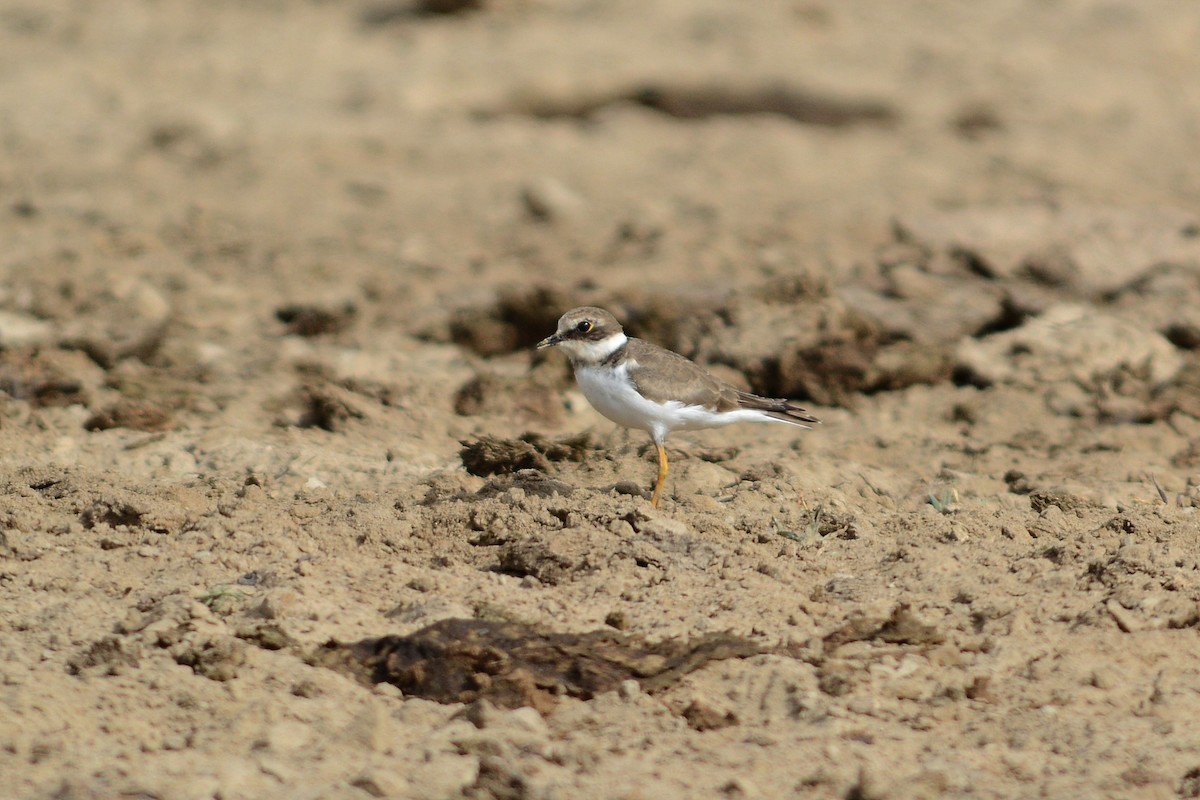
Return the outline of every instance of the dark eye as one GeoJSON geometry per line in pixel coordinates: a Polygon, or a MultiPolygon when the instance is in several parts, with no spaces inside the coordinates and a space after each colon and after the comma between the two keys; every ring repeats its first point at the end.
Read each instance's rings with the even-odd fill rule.
{"type": "Polygon", "coordinates": [[[576,330],[582,333],[587,333],[592,329],[593,325],[592,321],[584,320],[577,324],[576,330]]]}

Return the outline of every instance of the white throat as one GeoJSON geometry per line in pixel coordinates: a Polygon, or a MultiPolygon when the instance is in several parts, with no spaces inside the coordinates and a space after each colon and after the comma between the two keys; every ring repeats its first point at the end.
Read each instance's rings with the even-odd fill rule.
{"type": "Polygon", "coordinates": [[[568,340],[561,342],[559,346],[568,356],[575,367],[595,365],[607,358],[626,344],[627,336],[622,332],[618,332],[601,340],[593,342],[586,342],[575,340],[568,340]]]}

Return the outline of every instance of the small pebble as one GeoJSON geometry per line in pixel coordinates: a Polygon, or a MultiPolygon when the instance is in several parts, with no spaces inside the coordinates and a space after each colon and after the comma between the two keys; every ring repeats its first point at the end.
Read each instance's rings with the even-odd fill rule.
{"type": "Polygon", "coordinates": [[[641,689],[640,684],[635,680],[629,679],[622,682],[618,689],[618,694],[623,700],[630,701],[636,700],[641,695],[641,689]]]}
{"type": "Polygon", "coordinates": [[[526,211],[532,219],[543,222],[551,222],[571,217],[580,212],[584,205],[582,198],[575,192],[559,181],[552,178],[542,178],[528,184],[522,188],[520,197],[526,211]]]}

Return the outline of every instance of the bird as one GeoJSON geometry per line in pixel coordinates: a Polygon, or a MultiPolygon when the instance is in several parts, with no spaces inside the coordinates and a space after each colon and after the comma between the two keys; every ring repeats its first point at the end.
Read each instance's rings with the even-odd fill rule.
{"type": "Polygon", "coordinates": [[[536,350],[556,347],[567,356],[581,391],[596,411],[622,427],[646,431],[657,449],[659,469],[650,503],[658,508],[669,467],[665,446],[668,435],[675,430],[700,430],[746,421],[786,423],[807,429],[821,421],[790,400],[763,397],[743,391],[719,378],[686,357],[642,339],[626,336],[621,324],[609,311],[586,305],[566,312],[558,321],[556,332],[540,341],[536,350]]]}

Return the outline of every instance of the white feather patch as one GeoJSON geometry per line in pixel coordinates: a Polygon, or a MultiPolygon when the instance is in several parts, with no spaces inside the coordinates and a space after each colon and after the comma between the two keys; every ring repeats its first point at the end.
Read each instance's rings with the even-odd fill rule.
{"type": "Polygon", "coordinates": [[[588,342],[576,340],[564,340],[558,345],[574,362],[578,362],[583,365],[591,365],[598,364],[626,344],[627,338],[624,333],[618,332],[604,339],[593,342],[588,342]]]}

